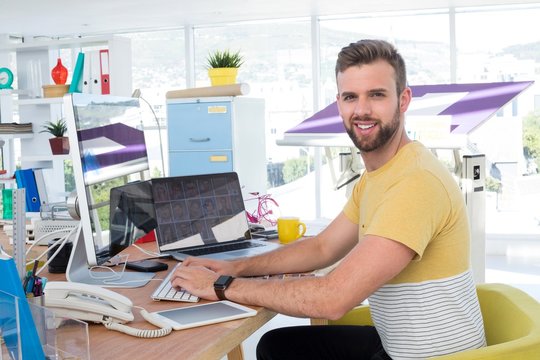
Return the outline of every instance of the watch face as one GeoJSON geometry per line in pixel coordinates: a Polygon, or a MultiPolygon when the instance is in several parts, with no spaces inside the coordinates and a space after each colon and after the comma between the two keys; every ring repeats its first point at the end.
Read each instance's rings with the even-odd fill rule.
{"type": "Polygon", "coordinates": [[[0,68],[0,89],[10,89],[13,82],[13,73],[7,68],[0,68]]]}
{"type": "Polygon", "coordinates": [[[231,283],[234,278],[230,276],[225,276],[223,275],[219,277],[214,284],[215,289],[226,289],[230,283],[231,283]]]}

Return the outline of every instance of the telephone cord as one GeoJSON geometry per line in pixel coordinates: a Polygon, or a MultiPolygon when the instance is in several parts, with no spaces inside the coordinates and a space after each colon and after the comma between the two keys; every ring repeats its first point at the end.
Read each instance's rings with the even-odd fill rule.
{"type": "Polygon", "coordinates": [[[106,322],[104,322],[104,325],[107,329],[122,332],[132,336],[143,338],[156,338],[166,336],[172,332],[172,327],[156,318],[151,314],[144,309],[143,308],[140,312],[143,318],[150,323],[161,328],[152,330],[144,329],[139,329],[118,323],[113,322],[111,318],[106,322]]]}

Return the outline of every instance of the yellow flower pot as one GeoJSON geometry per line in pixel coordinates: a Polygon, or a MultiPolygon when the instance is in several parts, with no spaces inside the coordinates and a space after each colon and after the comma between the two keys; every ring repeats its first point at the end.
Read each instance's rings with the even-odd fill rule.
{"type": "Polygon", "coordinates": [[[236,84],[236,79],[238,72],[238,68],[208,68],[208,74],[210,78],[212,87],[213,86],[236,84]]]}

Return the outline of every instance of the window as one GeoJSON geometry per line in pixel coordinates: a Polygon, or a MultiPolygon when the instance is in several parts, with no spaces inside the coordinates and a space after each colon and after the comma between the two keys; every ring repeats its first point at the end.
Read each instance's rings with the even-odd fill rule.
{"type": "Polygon", "coordinates": [[[428,13],[377,13],[360,15],[356,17],[340,18],[322,18],[320,23],[321,29],[321,70],[324,88],[325,100],[329,103],[335,100],[335,80],[334,69],[337,56],[342,47],[359,40],[372,38],[390,41],[396,46],[406,61],[409,85],[418,85],[450,82],[449,16],[447,12],[428,13]]]}
{"type": "Polygon", "coordinates": [[[268,161],[282,162],[289,158],[298,156],[298,150],[276,145],[276,141],[286,131],[313,113],[312,102],[312,79],[310,29],[310,22],[306,19],[285,21],[275,21],[233,24],[220,26],[196,28],[194,32],[196,86],[210,86],[206,66],[206,59],[209,53],[215,50],[223,50],[240,51],[244,58],[244,62],[239,71],[237,82],[250,84],[250,92],[248,96],[264,98],[266,110],[266,149],[268,161]]]}
{"type": "Polygon", "coordinates": [[[143,113],[147,138],[147,143],[151,174],[155,176],[163,176],[164,172],[160,159],[164,156],[164,163],[167,164],[167,137],[165,132],[166,120],[166,91],[186,88],[186,70],[184,46],[184,30],[170,30],[129,34],[125,36],[130,37],[132,46],[133,88],[141,90],[141,108],[143,113]]]}
{"type": "Polygon", "coordinates": [[[525,177],[521,175],[537,175],[530,170],[536,168],[530,165],[539,159],[529,158],[535,154],[534,148],[529,154],[524,154],[524,148],[530,145],[524,137],[524,132],[540,134],[540,129],[528,129],[525,118],[534,117],[535,99],[539,91],[540,45],[540,36],[536,22],[540,15],[540,6],[536,5],[508,6],[456,9],[457,75],[459,82],[536,81],[533,85],[500,110],[496,115],[469,134],[469,138],[486,157],[489,183],[497,185],[492,191],[488,191],[486,210],[488,227],[501,221],[496,219],[504,214],[523,211],[527,212],[519,220],[522,228],[531,230],[538,226],[534,219],[540,215],[537,209],[538,199],[538,185],[531,186],[535,177],[525,177]]]}

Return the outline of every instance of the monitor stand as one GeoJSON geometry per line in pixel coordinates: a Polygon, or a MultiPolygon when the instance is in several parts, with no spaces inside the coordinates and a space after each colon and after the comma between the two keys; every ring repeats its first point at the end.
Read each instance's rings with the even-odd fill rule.
{"type": "Polygon", "coordinates": [[[66,277],[68,281],[96,285],[104,287],[127,288],[140,287],[146,285],[155,275],[155,273],[148,272],[128,272],[124,271],[122,274],[118,273],[118,277],[111,278],[112,272],[93,271],[88,267],[87,258],[87,254],[82,231],[79,227],[74,240],[72,251],[66,270],[66,277]]]}

